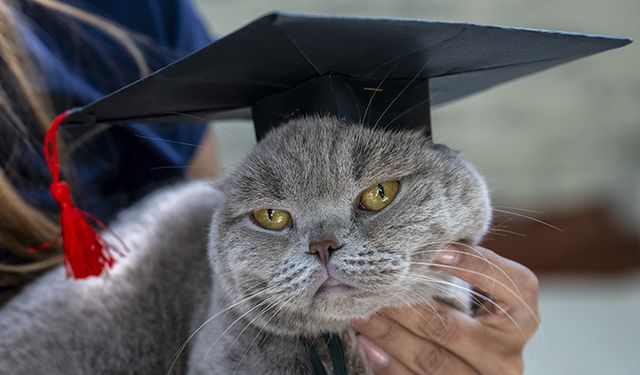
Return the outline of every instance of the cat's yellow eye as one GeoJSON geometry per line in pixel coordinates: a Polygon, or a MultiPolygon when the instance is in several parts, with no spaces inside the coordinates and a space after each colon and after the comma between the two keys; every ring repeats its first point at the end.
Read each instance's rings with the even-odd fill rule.
{"type": "Polygon", "coordinates": [[[283,210],[263,208],[253,211],[252,216],[255,223],[262,227],[266,229],[275,230],[280,230],[286,227],[291,221],[291,216],[289,212],[283,210]]]}
{"type": "Polygon", "coordinates": [[[399,181],[388,180],[390,181],[384,181],[370,187],[363,192],[360,197],[360,203],[365,210],[376,212],[381,210],[388,206],[395,198],[399,190],[399,181]]]}

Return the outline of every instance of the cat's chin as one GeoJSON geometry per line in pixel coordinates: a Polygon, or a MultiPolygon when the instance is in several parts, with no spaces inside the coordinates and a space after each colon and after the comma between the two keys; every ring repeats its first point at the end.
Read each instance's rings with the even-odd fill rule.
{"type": "Polygon", "coordinates": [[[345,291],[339,288],[322,291],[314,297],[313,303],[305,308],[306,312],[294,311],[282,311],[282,316],[286,317],[281,320],[277,318],[271,320],[265,330],[277,334],[287,336],[313,336],[329,332],[343,332],[349,328],[351,321],[373,314],[379,308],[378,304],[368,303],[373,301],[362,300],[353,297],[358,294],[349,288],[345,291]]]}

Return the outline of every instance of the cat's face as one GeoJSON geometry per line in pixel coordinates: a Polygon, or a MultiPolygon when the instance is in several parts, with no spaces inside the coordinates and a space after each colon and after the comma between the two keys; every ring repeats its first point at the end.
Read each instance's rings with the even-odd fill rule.
{"type": "Polygon", "coordinates": [[[232,304],[248,297],[237,309],[259,326],[271,331],[290,334],[313,333],[341,328],[351,319],[370,314],[383,307],[422,302],[446,286],[430,279],[443,279],[428,264],[445,244],[452,241],[477,242],[486,230],[490,219],[489,200],[484,183],[472,168],[446,147],[433,144],[418,132],[389,132],[345,124],[333,118],[309,118],[293,121],[269,134],[253,151],[246,161],[224,183],[225,200],[223,209],[216,214],[213,227],[216,240],[209,245],[214,269],[232,304]],[[361,198],[369,188],[369,198],[361,198]]]}

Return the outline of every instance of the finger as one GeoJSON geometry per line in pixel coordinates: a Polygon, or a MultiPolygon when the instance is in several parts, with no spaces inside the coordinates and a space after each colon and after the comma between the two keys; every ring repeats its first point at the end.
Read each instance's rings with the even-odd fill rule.
{"type": "Polygon", "coordinates": [[[539,286],[537,277],[527,268],[515,262],[505,258],[486,248],[459,244],[454,248],[449,248],[441,250],[434,261],[442,271],[455,276],[471,284],[490,296],[492,300],[497,301],[504,306],[506,311],[525,312],[530,316],[524,319],[537,321],[537,303],[539,286]]]}
{"type": "MultiPolygon", "coordinates": [[[[393,320],[381,315],[374,315],[367,322],[357,321],[353,323],[355,329],[363,336],[390,356],[389,367],[394,359],[411,371],[420,374],[477,374],[474,369],[459,357],[443,347],[415,334],[393,320]]],[[[364,346],[366,350],[366,340],[364,346]]]]}
{"type": "Polygon", "coordinates": [[[376,375],[393,375],[414,374],[410,370],[395,358],[394,358],[383,349],[362,335],[358,335],[357,338],[359,345],[369,362],[376,375]]]}
{"type": "Polygon", "coordinates": [[[430,341],[448,350],[469,363],[477,363],[486,353],[487,345],[485,332],[482,327],[482,323],[470,316],[443,303],[434,301],[428,306],[412,306],[383,310],[379,314],[388,319],[380,319],[376,317],[369,323],[380,325],[375,328],[379,333],[391,329],[390,321],[399,325],[421,339],[430,341]]]}

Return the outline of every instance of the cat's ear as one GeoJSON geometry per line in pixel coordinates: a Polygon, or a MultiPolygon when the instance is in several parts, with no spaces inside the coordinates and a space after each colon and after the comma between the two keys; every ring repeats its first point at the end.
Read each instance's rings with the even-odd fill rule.
{"type": "MultiPolygon", "coordinates": [[[[457,158],[461,156],[462,152],[458,150],[454,150],[443,144],[438,143],[434,143],[432,135],[430,131],[423,130],[414,134],[418,135],[422,143],[422,147],[435,151],[441,154],[446,157],[457,158]]],[[[430,125],[426,128],[430,130],[430,125]]]]}
{"type": "Polygon", "coordinates": [[[461,156],[462,151],[452,149],[444,144],[434,143],[430,140],[428,142],[428,147],[433,150],[440,153],[444,156],[453,158],[457,158],[461,156]]]}

